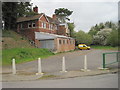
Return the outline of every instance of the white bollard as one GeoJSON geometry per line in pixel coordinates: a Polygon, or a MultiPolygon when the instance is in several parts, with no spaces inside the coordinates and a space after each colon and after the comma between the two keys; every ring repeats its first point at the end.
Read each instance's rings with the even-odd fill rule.
{"type": "Polygon", "coordinates": [[[87,56],[85,54],[84,61],[84,69],[87,70],[87,56]]]}
{"type": "Polygon", "coordinates": [[[85,55],[84,58],[84,69],[80,69],[83,71],[89,71],[91,70],[88,70],[87,65],[87,55],[85,55]]]}
{"type": "Polygon", "coordinates": [[[62,72],[68,72],[66,71],[65,62],[65,57],[63,57],[62,62],[62,72]]]}
{"type": "Polygon", "coordinates": [[[38,75],[42,75],[43,73],[42,72],[41,59],[42,58],[38,58],[38,73],[35,74],[38,75]]]}
{"type": "Polygon", "coordinates": [[[13,57],[12,62],[12,70],[13,74],[16,74],[16,70],[15,59],[13,57]]]}

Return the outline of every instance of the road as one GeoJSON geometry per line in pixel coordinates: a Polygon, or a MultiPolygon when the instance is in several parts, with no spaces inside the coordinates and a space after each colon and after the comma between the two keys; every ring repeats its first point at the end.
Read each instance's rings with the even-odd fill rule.
{"type": "Polygon", "coordinates": [[[82,77],[70,78],[66,79],[54,80],[43,80],[31,81],[27,81],[11,82],[3,82],[3,88],[118,88],[118,74],[103,74],[105,75],[92,76],[82,77]]]}
{"type": "MultiPolygon", "coordinates": [[[[84,66],[83,67],[84,63],[83,65],[84,61],[84,55],[87,55],[88,67],[89,69],[94,70],[101,66],[102,64],[102,53],[108,52],[112,52],[113,51],[105,50],[96,50],[92,49],[94,50],[87,50],[77,51],[65,53],[55,55],[45,59],[42,59],[42,68],[43,72],[45,72],[49,73],[61,71],[62,57],[65,56],[66,62],[66,69],[69,71],[73,71],[82,69],[84,66]]],[[[18,71],[21,70],[19,71],[23,71],[27,73],[28,72],[36,73],[37,71],[37,61],[35,60],[36,61],[26,62],[28,63],[17,64],[17,66],[16,66],[18,71]]],[[[115,59],[116,57],[116,55],[109,55],[107,56],[106,57],[106,62],[110,62],[117,59],[115,59]]],[[[11,66],[9,67],[3,67],[3,70],[1,71],[6,72],[11,72],[12,70],[11,71],[11,66]]],[[[117,64],[116,66],[113,68],[117,68],[117,64]]],[[[112,65],[111,66],[112,68],[112,65]]]]}

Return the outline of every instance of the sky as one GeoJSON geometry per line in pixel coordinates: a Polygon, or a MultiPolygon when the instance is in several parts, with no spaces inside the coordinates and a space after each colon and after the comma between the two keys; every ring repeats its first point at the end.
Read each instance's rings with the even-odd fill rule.
{"type": "Polygon", "coordinates": [[[82,31],[88,32],[92,26],[93,26],[102,22],[110,21],[117,22],[118,20],[118,1],[120,0],[38,0],[40,1],[36,0],[32,0],[31,3],[33,3],[33,6],[37,5],[38,7],[39,13],[44,13],[48,16],[52,17],[52,16],[54,13],[55,9],[62,8],[66,8],[74,12],[72,14],[69,18],[70,18],[70,22],[74,22],[75,26],[75,31],[84,30],[82,31]]]}

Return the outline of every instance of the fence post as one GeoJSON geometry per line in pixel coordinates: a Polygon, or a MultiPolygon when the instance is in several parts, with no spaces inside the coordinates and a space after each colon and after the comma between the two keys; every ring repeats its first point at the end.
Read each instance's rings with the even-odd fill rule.
{"type": "Polygon", "coordinates": [[[66,71],[65,62],[65,57],[63,55],[62,62],[62,72],[68,72],[66,71]]]}
{"type": "Polygon", "coordinates": [[[42,75],[43,73],[42,72],[41,59],[42,58],[38,58],[38,73],[35,74],[38,75],[42,75]]]}
{"type": "Polygon", "coordinates": [[[87,65],[87,55],[85,55],[84,58],[84,69],[80,69],[83,71],[89,71],[91,70],[88,70],[87,65]]]}
{"type": "Polygon", "coordinates": [[[105,53],[103,53],[103,68],[107,68],[105,66],[105,53]]]}
{"type": "Polygon", "coordinates": [[[13,57],[12,62],[12,73],[15,74],[16,74],[16,70],[15,59],[13,57]]]}

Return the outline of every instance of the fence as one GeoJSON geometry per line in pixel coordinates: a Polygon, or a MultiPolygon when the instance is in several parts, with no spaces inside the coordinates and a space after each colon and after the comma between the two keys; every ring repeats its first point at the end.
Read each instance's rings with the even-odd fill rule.
{"type": "Polygon", "coordinates": [[[107,53],[103,53],[103,68],[106,68],[107,65],[113,64],[119,62],[120,62],[119,57],[120,52],[111,52],[107,53]],[[106,63],[106,55],[109,54],[116,54],[116,60],[112,62],[108,63],[106,63]]]}

